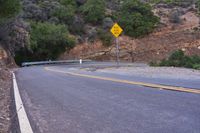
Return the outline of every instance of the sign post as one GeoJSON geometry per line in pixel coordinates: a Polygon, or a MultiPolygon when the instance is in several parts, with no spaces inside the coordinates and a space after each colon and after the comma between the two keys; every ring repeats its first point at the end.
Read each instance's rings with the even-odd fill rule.
{"type": "Polygon", "coordinates": [[[119,36],[123,31],[123,30],[116,22],[111,29],[110,32],[114,35],[115,39],[116,49],[116,56],[117,66],[119,66],[120,59],[119,58],[119,42],[118,38],[119,36]]]}
{"type": "Polygon", "coordinates": [[[117,62],[117,66],[119,66],[120,59],[119,58],[119,51],[120,53],[119,48],[119,42],[118,38],[115,38],[116,46],[116,55],[117,59],[116,57],[117,62]]]}

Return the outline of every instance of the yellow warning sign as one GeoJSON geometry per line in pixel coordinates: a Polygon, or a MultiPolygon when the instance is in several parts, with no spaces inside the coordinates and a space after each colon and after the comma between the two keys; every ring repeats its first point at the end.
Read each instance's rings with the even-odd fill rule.
{"type": "Polygon", "coordinates": [[[123,30],[116,22],[111,29],[110,31],[116,38],[119,37],[120,33],[121,34],[123,30]]]}

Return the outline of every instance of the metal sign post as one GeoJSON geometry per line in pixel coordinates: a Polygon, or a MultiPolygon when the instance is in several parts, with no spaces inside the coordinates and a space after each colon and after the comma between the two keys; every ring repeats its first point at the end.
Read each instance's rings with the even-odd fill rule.
{"type": "Polygon", "coordinates": [[[119,51],[120,53],[119,48],[119,42],[118,38],[115,38],[116,48],[116,56],[117,60],[116,58],[117,64],[118,67],[120,62],[119,55],[119,51]]]}
{"type": "Polygon", "coordinates": [[[119,58],[119,42],[118,38],[121,33],[122,33],[123,30],[116,22],[111,29],[110,32],[114,35],[115,39],[116,47],[116,58],[117,66],[119,66],[120,59],[119,58]]]}

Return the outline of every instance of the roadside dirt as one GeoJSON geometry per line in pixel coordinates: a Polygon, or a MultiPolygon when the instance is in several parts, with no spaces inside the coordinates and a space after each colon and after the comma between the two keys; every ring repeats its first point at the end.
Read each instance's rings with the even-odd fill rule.
{"type": "Polygon", "coordinates": [[[0,68],[0,133],[8,133],[10,129],[11,123],[10,114],[11,98],[11,91],[10,93],[12,85],[11,78],[11,74],[9,70],[5,68],[0,68]]]}
{"type": "Polygon", "coordinates": [[[11,68],[17,67],[16,66],[13,59],[12,58],[6,51],[6,50],[1,47],[1,44],[0,46],[0,133],[7,133],[11,132],[11,126],[12,128],[11,122],[11,118],[13,114],[11,111],[13,107],[11,88],[12,88],[12,81],[11,68]]]}

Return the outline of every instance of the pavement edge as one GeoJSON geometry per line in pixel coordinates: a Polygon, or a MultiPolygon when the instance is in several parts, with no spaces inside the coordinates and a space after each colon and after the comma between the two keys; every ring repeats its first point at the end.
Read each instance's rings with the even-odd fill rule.
{"type": "Polygon", "coordinates": [[[13,82],[14,93],[15,105],[18,118],[18,120],[20,131],[22,133],[33,133],[33,131],[28,118],[21,98],[18,87],[16,79],[14,72],[12,72],[13,82]]]}

